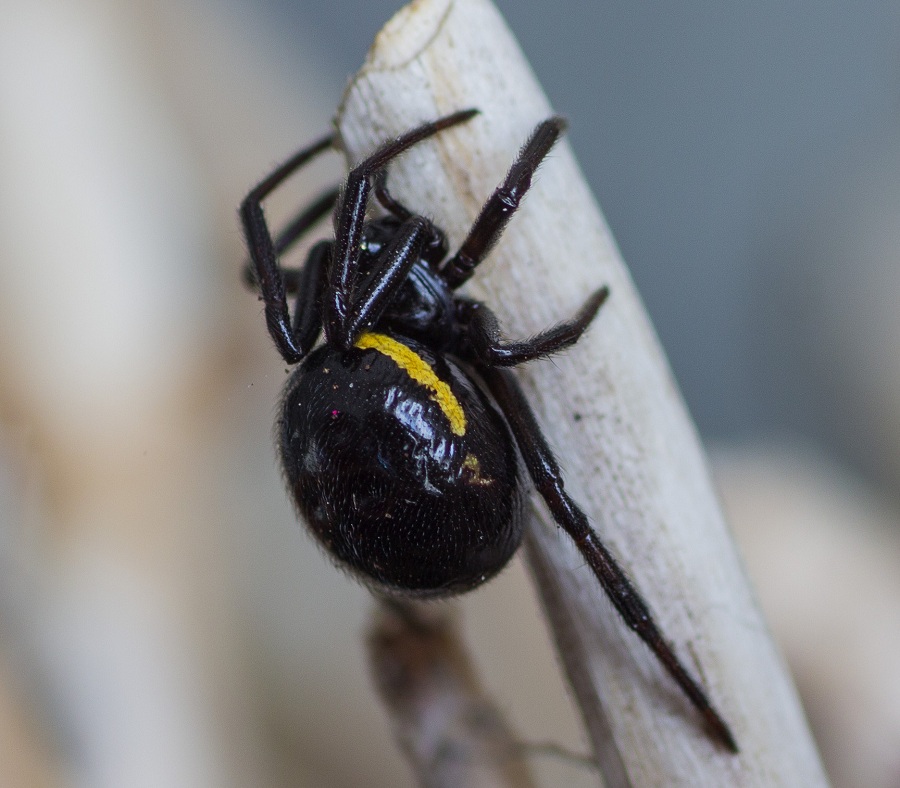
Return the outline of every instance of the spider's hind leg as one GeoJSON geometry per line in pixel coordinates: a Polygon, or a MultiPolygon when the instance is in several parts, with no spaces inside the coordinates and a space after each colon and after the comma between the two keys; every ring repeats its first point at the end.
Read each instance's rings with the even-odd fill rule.
{"type": "Polygon", "coordinates": [[[698,683],[690,674],[666,641],[651,615],[648,606],[622,569],[591,527],[585,514],[565,491],[561,471],[518,384],[508,371],[480,365],[478,370],[508,421],[535,487],[546,503],[556,523],[568,533],[597,578],[606,594],[628,626],[646,643],[662,665],[701,714],[713,735],[731,752],[739,751],[728,725],[713,707],[698,683]]]}

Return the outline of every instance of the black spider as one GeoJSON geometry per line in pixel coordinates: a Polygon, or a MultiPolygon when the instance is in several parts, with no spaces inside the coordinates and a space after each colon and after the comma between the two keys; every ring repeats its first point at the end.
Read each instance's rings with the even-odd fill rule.
{"type": "Polygon", "coordinates": [[[251,191],[239,209],[251,257],[244,276],[261,293],[269,332],[286,363],[301,364],[287,383],[278,431],[283,469],[296,506],[316,538],[341,564],[378,591],[420,597],[449,595],[470,590],[500,571],[520,545],[524,529],[523,482],[517,452],[558,525],[570,535],[624,621],[643,639],[701,714],[715,737],[731,751],[738,751],[732,733],[659,632],[644,601],[565,490],[561,472],[514,377],[504,369],[569,347],[581,336],[609,294],[605,286],[595,291],[574,318],[522,342],[502,342],[496,318],[487,306],[455,293],[491,250],[531,184],[533,174],[566,126],[558,116],[539,124],[500,185],[488,199],[459,250],[449,258],[445,235],[435,224],[405,207],[388,193],[385,167],[393,158],[424,139],[473,117],[477,110],[466,110],[418,127],[384,144],[350,172],[342,190],[330,190],[297,216],[273,242],[260,203],[292,173],[335,142],[331,135],[296,154],[251,191]],[[300,270],[281,269],[278,256],[331,210],[335,211],[335,239],[317,242],[300,270]],[[386,215],[366,220],[371,190],[386,215]],[[287,293],[297,294],[292,319],[288,310],[287,293]],[[314,349],[323,329],[325,342],[314,349]]]}

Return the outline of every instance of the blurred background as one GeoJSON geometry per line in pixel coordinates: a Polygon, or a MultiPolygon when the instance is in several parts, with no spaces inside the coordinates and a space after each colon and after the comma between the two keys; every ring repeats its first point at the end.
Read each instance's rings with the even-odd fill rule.
{"type": "MultiPolygon", "coordinates": [[[[0,784],[14,786],[390,786],[411,784],[369,687],[360,638],[370,604],[367,593],[332,568],[297,525],[282,489],[270,433],[285,369],[264,329],[259,302],[239,284],[243,248],[234,210],[250,186],[288,153],[325,131],[348,77],[360,66],[374,34],[402,3],[359,1],[209,0],[3,0],[0,39],[0,784]]],[[[722,495],[767,615],[794,673],[835,786],[900,786],[900,340],[900,7],[887,1],[639,4],[497,0],[557,109],[571,119],[571,140],[640,289],[712,457],[722,495]]],[[[584,747],[523,572],[518,565],[464,602],[468,633],[486,680],[524,739],[584,747]]],[[[322,163],[271,208],[275,219],[342,172],[337,157],[322,163]]],[[[537,765],[547,784],[595,784],[596,777],[574,764],[543,758],[537,765]]]]}

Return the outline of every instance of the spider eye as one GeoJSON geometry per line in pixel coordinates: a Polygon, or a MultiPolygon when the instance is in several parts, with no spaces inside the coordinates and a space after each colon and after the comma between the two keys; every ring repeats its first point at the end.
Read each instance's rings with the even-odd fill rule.
{"type": "Polygon", "coordinates": [[[378,240],[364,239],[359,243],[359,249],[361,253],[375,256],[378,255],[382,247],[382,245],[378,240]]]}

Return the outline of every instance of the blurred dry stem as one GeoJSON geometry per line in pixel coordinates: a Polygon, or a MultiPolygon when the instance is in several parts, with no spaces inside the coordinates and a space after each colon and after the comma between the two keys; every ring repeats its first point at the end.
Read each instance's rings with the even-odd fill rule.
{"type": "Polygon", "coordinates": [[[395,735],[422,785],[444,788],[470,787],[475,788],[528,788],[534,785],[515,735],[485,691],[467,651],[452,606],[396,600],[380,600],[368,638],[368,651],[376,686],[391,717],[395,735]]]}
{"type": "MultiPolygon", "coordinates": [[[[792,685],[755,604],[711,485],[704,456],[637,294],[566,143],[562,143],[541,169],[535,186],[492,255],[467,288],[468,294],[492,304],[508,336],[525,336],[574,312],[586,294],[605,281],[613,294],[594,327],[571,352],[519,371],[520,379],[565,470],[567,484],[611,549],[626,565],[682,659],[686,659],[736,733],[742,754],[730,757],[707,738],[695,714],[651,656],[615,615],[577,551],[555,528],[534,527],[530,552],[537,550],[559,584],[553,599],[544,599],[558,643],[579,644],[564,655],[567,669],[578,659],[578,677],[570,673],[604,776],[619,785],[625,773],[633,785],[825,785],[826,781],[792,685]]],[[[392,191],[407,205],[419,207],[447,231],[452,245],[458,244],[529,131],[552,111],[498,12],[487,0],[419,0],[399,12],[380,32],[364,66],[349,85],[336,125],[351,164],[386,138],[435,117],[473,105],[483,111],[476,119],[406,153],[391,169],[392,191]]]]}

